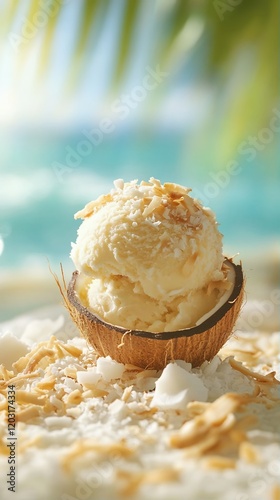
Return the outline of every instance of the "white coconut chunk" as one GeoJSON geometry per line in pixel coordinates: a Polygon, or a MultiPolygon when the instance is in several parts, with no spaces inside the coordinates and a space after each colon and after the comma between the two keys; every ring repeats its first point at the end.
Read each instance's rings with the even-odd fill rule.
{"type": "Polygon", "coordinates": [[[26,355],[28,351],[28,347],[25,343],[21,341],[10,332],[7,332],[0,336],[0,364],[4,364],[8,370],[12,369],[12,364],[18,360],[21,357],[26,355]]]}
{"type": "Polygon", "coordinates": [[[189,372],[192,370],[192,364],[187,362],[183,360],[175,360],[176,365],[177,365],[185,370],[189,372]]]}
{"type": "Polygon", "coordinates": [[[183,368],[176,363],[169,363],[163,371],[162,374],[156,383],[156,390],[151,405],[152,407],[156,407],[160,409],[179,409],[183,410],[190,401],[200,401],[204,402],[207,401],[208,394],[208,390],[199,377],[183,368]]]}
{"type": "Polygon", "coordinates": [[[41,341],[48,340],[53,335],[57,333],[63,326],[65,321],[63,315],[61,315],[55,320],[48,319],[40,320],[34,320],[29,323],[26,327],[22,336],[21,335],[21,339],[29,345],[32,345],[41,341]]]}
{"type": "MultiPolygon", "coordinates": [[[[67,392],[71,392],[78,389],[79,390],[80,390],[80,386],[71,378],[70,377],[66,377],[64,383],[64,387],[66,391],[67,392]]],[[[84,373],[86,373],[85,371],[84,373]]]]}
{"type": "Polygon", "coordinates": [[[50,417],[45,417],[45,422],[48,427],[62,429],[65,427],[70,427],[73,421],[69,416],[48,416],[50,417]]]}
{"type": "Polygon", "coordinates": [[[109,356],[105,357],[102,357],[98,358],[96,365],[97,369],[97,373],[101,374],[102,378],[107,381],[111,381],[112,380],[121,378],[124,372],[125,368],[125,366],[121,363],[119,363],[115,361],[109,356]]]}
{"type": "Polygon", "coordinates": [[[217,356],[215,356],[210,362],[206,361],[203,364],[201,368],[203,367],[203,373],[205,377],[210,376],[214,374],[221,363],[221,359],[217,356]]]}
{"type": "Polygon", "coordinates": [[[117,179],[114,181],[114,185],[116,189],[118,189],[123,190],[124,186],[124,180],[122,179],[117,179]]]}
{"type": "Polygon", "coordinates": [[[117,399],[111,403],[108,408],[111,415],[113,415],[120,420],[127,416],[128,410],[128,408],[126,404],[122,401],[118,399],[117,399]]]}
{"type": "Polygon", "coordinates": [[[56,395],[51,395],[50,398],[50,403],[54,406],[59,410],[64,411],[64,409],[62,401],[55,396],[56,395]]]}
{"type": "Polygon", "coordinates": [[[99,382],[101,378],[101,374],[97,372],[96,368],[95,367],[92,369],[90,369],[86,371],[77,371],[77,379],[78,383],[88,388],[93,387],[99,382]]]}

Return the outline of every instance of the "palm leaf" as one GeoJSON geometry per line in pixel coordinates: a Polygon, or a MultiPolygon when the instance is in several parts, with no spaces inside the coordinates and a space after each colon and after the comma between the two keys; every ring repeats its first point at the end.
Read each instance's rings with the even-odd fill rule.
{"type": "MultiPolygon", "coordinates": [[[[38,1],[36,0],[30,0],[26,15],[26,20],[24,19],[23,18],[22,28],[26,25],[26,21],[27,19],[31,25],[33,21],[36,16],[40,10],[42,10],[40,6],[38,5],[38,1]]],[[[24,42],[20,47],[20,57],[18,61],[19,61],[20,65],[20,71],[22,71],[22,67],[24,67],[26,60],[30,53],[30,48],[32,44],[32,36],[31,39],[27,39],[25,44],[24,42]]],[[[41,31],[40,30],[36,30],[36,26],[35,25],[34,34],[34,38],[39,34],[37,33],[41,31]]],[[[23,32],[23,37],[25,38],[24,34],[23,32]]]]}
{"type": "Polygon", "coordinates": [[[101,3],[100,0],[84,0],[84,1],[81,7],[82,11],[77,41],[72,56],[72,60],[66,80],[66,91],[68,94],[74,92],[83,76],[87,68],[88,46],[90,42],[93,52],[103,27],[105,19],[110,7],[110,0],[103,0],[101,3]]]}
{"type": "MultiPolygon", "coordinates": [[[[218,14],[215,1],[201,0],[159,0],[159,2],[150,2],[154,23],[155,31],[148,64],[162,64],[163,68],[171,64],[173,81],[188,72],[188,56],[195,45],[184,46],[185,39],[182,35],[186,29],[191,18],[198,17],[205,28],[206,37],[204,39],[209,46],[209,56],[202,77],[215,80],[219,94],[216,99],[217,103],[221,102],[221,95],[226,95],[228,83],[232,78],[233,65],[239,52],[249,47],[254,47],[256,58],[252,66],[252,75],[240,74],[242,84],[234,96],[233,102],[227,102],[220,119],[220,143],[218,164],[224,164],[225,158],[232,156],[241,140],[250,132],[258,129],[266,123],[276,102],[278,94],[277,69],[279,0],[244,0],[224,13],[223,20],[218,14]]],[[[105,24],[105,19],[117,0],[80,0],[81,13],[77,39],[72,54],[68,72],[65,76],[65,90],[74,92],[85,75],[93,53],[105,24]]],[[[123,14],[119,28],[120,35],[118,42],[113,48],[115,56],[115,65],[112,69],[111,86],[117,90],[129,73],[135,38],[143,4],[143,0],[124,0],[119,2],[123,14]]],[[[49,16],[47,24],[38,30],[34,37],[41,36],[40,58],[37,67],[39,77],[46,77],[51,70],[51,57],[56,33],[60,28],[60,19],[64,9],[68,8],[67,4],[53,0],[51,4],[57,7],[57,15],[49,16]]],[[[17,14],[20,0],[10,0],[1,16],[0,25],[3,33],[9,34],[17,14]]],[[[25,70],[25,63],[33,48],[34,44],[32,39],[22,45],[18,58],[19,74],[25,70]]],[[[32,21],[42,7],[37,0],[28,0],[26,18],[32,21]]],[[[157,99],[162,99],[162,89],[157,95],[157,99]]],[[[230,3],[223,1],[223,5],[230,3]]]]}
{"type": "MultiPolygon", "coordinates": [[[[278,96],[278,80],[277,76],[278,56],[278,33],[279,3],[274,1],[264,2],[257,0],[254,4],[254,11],[248,9],[248,3],[240,4],[237,8],[242,9],[239,16],[233,12],[228,16],[230,20],[217,24],[214,37],[209,69],[212,73],[218,70],[226,89],[230,80],[233,69],[234,58],[239,50],[248,51],[248,65],[244,69],[244,74],[239,74],[239,83],[236,90],[231,99],[225,105],[220,126],[219,143],[214,161],[221,166],[237,154],[239,145],[251,134],[255,134],[268,123],[272,115],[273,108],[276,104],[278,96]],[[224,38],[225,42],[223,49],[219,49],[219,40],[221,45],[224,38]]],[[[220,87],[220,92],[224,91],[220,87]]]]}
{"type": "Polygon", "coordinates": [[[160,29],[162,38],[161,41],[156,48],[157,48],[158,53],[155,58],[160,61],[162,66],[165,67],[169,66],[170,60],[172,56],[173,52],[173,48],[179,35],[182,31],[185,26],[187,21],[192,13],[192,10],[190,2],[183,0],[177,0],[175,4],[170,4],[169,9],[164,11],[164,16],[158,18],[158,22],[162,29],[160,29]]]}
{"type": "Polygon", "coordinates": [[[141,4],[141,0],[125,0],[125,4],[122,24],[121,28],[121,32],[120,41],[118,47],[115,70],[113,76],[113,83],[116,88],[119,86],[127,69],[128,64],[131,51],[133,35],[139,11],[141,4]]]}
{"type": "Polygon", "coordinates": [[[1,31],[4,35],[5,36],[11,29],[11,25],[12,25],[15,18],[18,6],[18,0],[10,0],[6,9],[1,13],[0,20],[1,31]]]}
{"type": "Polygon", "coordinates": [[[55,0],[50,2],[55,8],[56,10],[54,15],[49,16],[47,28],[44,32],[44,36],[42,45],[40,53],[40,59],[38,65],[38,76],[42,78],[45,76],[48,71],[49,67],[51,52],[53,48],[54,37],[59,21],[59,17],[62,12],[63,8],[63,3],[58,2],[55,0]]]}

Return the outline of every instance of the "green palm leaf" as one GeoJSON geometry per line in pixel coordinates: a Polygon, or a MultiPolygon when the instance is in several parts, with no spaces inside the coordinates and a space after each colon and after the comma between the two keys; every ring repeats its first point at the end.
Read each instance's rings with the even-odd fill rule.
{"type": "MultiPolygon", "coordinates": [[[[278,98],[278,32],[279,4],[278,0],[244,0],[234,6],[226,0],[161,0],[148,3],[144,0],[124,0],[119,2],[122,14],[118,42],[113,47],[115,64],[112,69],[111,86],[107,91],[119,89],[130,70],[136,34],[138,30],[143,8],[149,6],[154,25],[154,33],[148,64],[159,64],[170,69],[173,82],[178,77],[188,71],[189,54],[196,49],[195,43],[201,41],[208,44],[208,61],[201,70],[201,78],[214,80],[217,90],[217,106],[221,101],[220,96],[228,93],[228,83],[232,81],[236,62],[242,51],[252,52],[248,62],[251,66],[251,76],[246,69],[239,72],[239,79],[232,100],[226,100],[220,118],[220,144],[216,162],[223,164],[225,159],[233,155],[241,140],[249,133],[265,125],[278,98]],[[201,30],[196,30],[197,38],[193,37],[193,43],[188,42],[193,33],[190,21],[195,19],[201,23],[201,30]],[[218,5],[224,9],[222,16],[218,5]]],[[[80,16],[77,21],[78,33],[72,52],[68,71],[65,75],[65,91],[73,94],[85,76],[100,37],[103,33],[106,18],[115,6],[115,0],[79,0],[80,16]]],[[[31,52],[37,35],[42,38],[39,58],[37,68],[38,77],[45,79],[52,70],[51,54],[56,48],[54,44],[55,35],[60,28],[60,20],[64,11],[69,5],[57,0],[52,0],[51,4],[56,10],[55,15],[49,15],[46,24],[35,33],[34,38],[23,44],[17,58],[20,72],[25,71],[25,63],[31,52]]],[[[2,32],[7,36],[18,13],[20,0],[10,0],[1,17],[0,24],[2,32]]],[[[36,0],[29,0],[25,18],[32,21],[37,16],[42,4],[36,0]]],[[[164,93],[161,91],[157,96],[159,107],[164,93]]],[[[143,37],[145,37],[145,23],[142,23],[143,37]]]]}
{"type": "Polygon", "coordinates": [[[72,56],[72,62],[69,69],[69,74],[67,75],[66,88],[67,93],[73,93],[80,82],[87,68],[88,61],[87,60],[89,42],[91,45],[91,52],[93,52],[97,43],[99,37],[104,26],[104,22],[110,6],[110,0],[103,0],[102,4],[100,0],[85,0],[81,6],[82,10],[77,39],[72,56]]]}
{"type": "Polygon", "coordinates": [[[116,62],[115,68],[113,76],[113,81],[115,88],[119,85],[127,69],[131,52],[132,41],[137,20],[138,14],[141,4],[141,0],[126,0],[125,5],[122,22],[120,39],[118,47],[116,62]]]}

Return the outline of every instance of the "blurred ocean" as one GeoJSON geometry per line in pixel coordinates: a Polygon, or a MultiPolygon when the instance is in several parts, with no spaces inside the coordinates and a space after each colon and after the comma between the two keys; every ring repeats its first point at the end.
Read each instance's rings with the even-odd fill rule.
{"type": "Polygon", "coordinates": [[[49,268],[58,273],[62,262],[68,280],[73,267],[68,255],[80,221],[75,221],[72,215],[89,201],[110,190],[116,178],[147,180],[152,176],[193,188],[193,195],[215,211],[224,237],[225,254],[241,259],[246,272],[248,297],[268,298],[270,290],[280,287],[280,171],[277,165],[280,115],[277,89],[277,2],[242,2],[220,14],[213,2],[169,1],[152,2],[148,0],[57,2],[51,11],[42,1],[5,2],[1,1],[0,32],[1,71],[0,88],[0,321],[42,306],[57,304],[61,299],[49,268]],[[84,143],[94,128],[96,141],[84,143]],[[223,166],[223,160],[232,156],[231,160],[223,166]]]}
{"type": "Polygon", "coordinates": [[[148,180],[152,175],[163,182],[168,181],[180,183],[193,188],[193,195],[198,197],[215,211],[224,237],[225,253],[232,255],[239,253],[239,258],[245,262],[250,288],[250,277],[256,277],[256,262],[263,261],[265,268],[263,280],[271,280],[271,286],[279,286],[280,172],[275,168],[268,176],[260,155],[250,162],[243,157],[236,157],[240,172],[234,176],[226,173],[226,168],[219,174],[207,164],[207,152],[201,152],[201,157],[194,162],[183,134],[168,132],[148,132],[136,130],[108,136],[75,166],[69,168],[66,164],[66,151],[76,151],[77,145],[84,137],[75,133],[62,136],[37,132],[21,131],[5,137],[1,146],[3,160],[0,172],[0,201],[1,209],[0,232],[0,256],[2,308],[1,319],[7,318],[31,308],[58,301],[59,296],[48,268],[48,261],[54,271],[58,272],[60,262],[69,274],[73,266],[69,260],[70,245],[75,239],[79,221],[74,221],[73,214],[91,200],[110,189],[115,178],[148,180]],[[63,174],[57,176],[57,163],[68,168],[63,174]]]}

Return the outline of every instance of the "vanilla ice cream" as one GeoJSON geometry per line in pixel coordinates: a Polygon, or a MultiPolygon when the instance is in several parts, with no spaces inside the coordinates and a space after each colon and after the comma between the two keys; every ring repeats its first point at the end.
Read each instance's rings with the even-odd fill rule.
{"type": "Polygon", "coordinates": [[[78,238],[71,251],[71,256],[75,265],[81,276],[78,293],[83,304],[103,320],[109,323],[131,329],[155,332],[172,331],[193,326],[216,305],[229,285],[222,250],[222,236],[219,232],[214,214],[189,195],[190,190],[179,185],[170,183],[162,184],[152,177],[149,182],[143,182],[139,184],[135,181],[125,183],[121,180],[115,181],[115,188],[108,194],[102,196],[86,205],[75,217],[84,219],[78,231],[78,238]]]}

